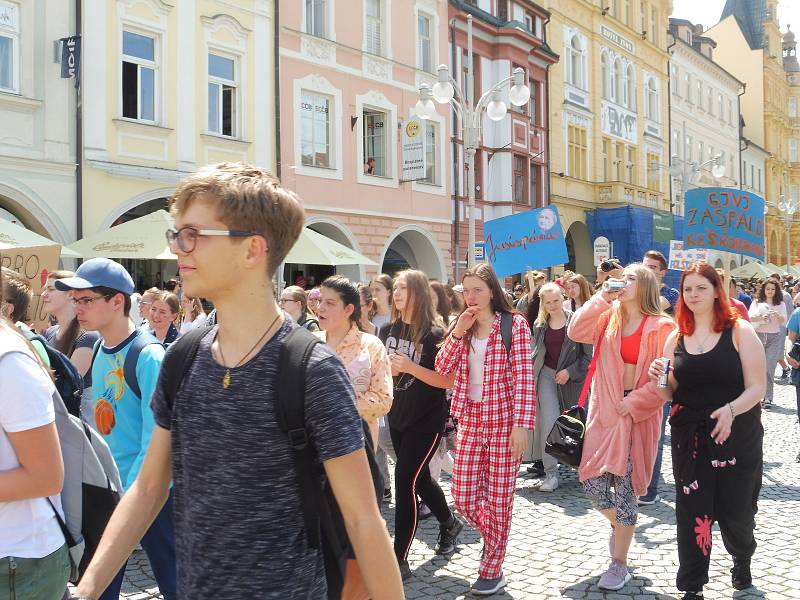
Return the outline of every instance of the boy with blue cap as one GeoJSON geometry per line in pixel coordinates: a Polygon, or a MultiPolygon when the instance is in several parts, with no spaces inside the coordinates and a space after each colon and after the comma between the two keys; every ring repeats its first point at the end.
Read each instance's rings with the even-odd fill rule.
{"type": "MultiPolygon", "coordinates": [[[[92,369],[92,401],[95,424],[109,446],[119,469],[124,489],[128,489],[139,473],[154,427],[154,416],[150,404],[164,354],[164,348],[153,336],[136,328],[130,317],[131,299],[135,286],[130,275],[122,265],[106,258],[93,258],[82,264],[73,277],[54,281],[56,288],[62,291],[69,291],[78,321],[84,330],[97,330],[102,338],[95,348],[92,369]]],[[[176,569],[173,513],[171,496],[141,540],[141,544],[148,556],[154,575],[165,600],[174,600],[176,596],[176,569]]],[[[125,570],[124,566],[100,598],[104,600],[118,597],[125,570]]]]}

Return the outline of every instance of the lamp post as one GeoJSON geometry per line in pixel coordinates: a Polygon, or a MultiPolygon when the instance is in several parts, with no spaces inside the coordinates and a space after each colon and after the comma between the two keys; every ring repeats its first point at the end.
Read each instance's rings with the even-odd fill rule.
{"type": "Polygon", "coordinates": [[[415,112],[421,119],[430,119],[436,112],[434,101],[443,104],[452,104],[460,120],[467,164],[468,220],[468,243],[467,266],[472,267],[475,263],[475,157],[481,129],[481,116],[484,110],[489,118],[496,122],[502,120],[506,115],[507,107],[500,94],[503,87],[508,83],[514,81],[509,91],[509,101],[516,106],[521,106],[527,103],[530,97],[530,90],[524,81],[525,71],[521,68],[514,69],[512,76],[503,79],[482,95],[476,105],[474,102],[472,30],[472,15],[467,15],[467,37],[466,98],[462,94],[448,67],[444,65],[438,66],[438,80],[432,89],[424,83],[420,88],[420,97],[415,106],[415,112]]]}
{"type": "Polygon", "coordinates": [[[791,249],[790,240],[790,235],[793,218],[794,213],[797,211],[798,203],[796,198],[785,199],[785,198],[782,194],[778,205],[778,209],[782,213],[784,222],[786,243],[786,272],[789,273],[791,249]]]}
{"type": "Polygon", "coordinates": [[[722,154],[717,154],[711,159],[699,164],[694,161],[687,161],[680,159],[676,153],[671,158],[669,170],[670,176],[679,183],[679,196],[682,200],[683,196],[689,185],[694,185],[694,182],[699,172],[712,163],[714,165],[711,169],[712,176],[716,179],[722,178],[725,174],[725,168],[722,162],[722,154]]]}

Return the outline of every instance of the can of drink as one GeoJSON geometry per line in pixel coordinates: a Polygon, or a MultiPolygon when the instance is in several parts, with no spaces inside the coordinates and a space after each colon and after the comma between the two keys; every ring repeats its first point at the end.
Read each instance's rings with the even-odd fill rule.
{"type": "Polygon", "coordinates": [[[664,357],[660,359],[664,365],[664,372],[659,378],[657,383],[657,387],[662,388],[669,388],[669,373],[671,369],[671,362],[668,358],[664,357]]]}
{"type": "Polygon", "coordinates": [[[626,285],[624,281],[619,280],[615,279],[608,279],[603,284],[603,289],[606,291],[619,291],[625,288],[626,285]]]}

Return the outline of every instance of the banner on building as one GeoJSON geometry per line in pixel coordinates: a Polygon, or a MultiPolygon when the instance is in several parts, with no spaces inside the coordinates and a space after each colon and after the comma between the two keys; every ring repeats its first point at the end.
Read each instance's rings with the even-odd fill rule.
{"type": "Polygon", "coordinates": [[[680,240],[669,240],[669,250],[668,269],[682,271],[688,268],[692,263],[700,261],[708,262],[708,250],[701,248],[696,248],[692,249],[686,248],[684,242],[680,240]]]}
{"type": "Polygon", "coordinates": [[[685,220],[684,241],[687,248],[703,248],[742,254],[764,261],[764,199],[753,193],[733,188],[707,187],[688,190],[685,195],[685,220]]]}
{"type": "Polygon", "coordinates": [[[657,212],[653,212],[653,241],[660,243],[670,243],[670,242],[674,236],[673,217],[672,213],[664,213],[655,211],[657,212]]]}
{"type": "Polygon", "coordinates": [[[425,144],[426,136],[426,124],[424,120],[418,117],[411,117],[402,123],[402,181],[411,181],[425,178],[427,169],[425,144]]]}
{"type": "Polygon", "coordinates": [[[48,274],[58,269],[61,246],[57,245],[50,245],[22,248],[14,248],[0,249],[0,265],[16,272],[25,277],[33,292],[33,298],[29,307],[25,320],[27,324],[33,323],[35,328],[47,324],[47,312],[42,308],[41,294],[46,282],[48,274]]]}
{"type": "Polygon", "coordinates": [[[61,45],[61,78],[68,78],[77,77],[80,63],[80,55],[81,41],[80,36],[73,36],[60,39],[61,45]]]}
{"type": "Polygon", "coordinates": [[[532,269],[539,269],[564,264],[569,260],[564,236],[557,207],[553,205],[507,216],[485,222],[484,227],[485,250],[487,258],[499,277],[522,273],[532,269]]]}

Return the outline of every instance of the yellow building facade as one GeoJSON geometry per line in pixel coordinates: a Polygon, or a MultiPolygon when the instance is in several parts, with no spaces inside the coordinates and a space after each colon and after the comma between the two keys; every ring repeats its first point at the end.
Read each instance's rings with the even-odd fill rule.
{"type": "Polygon", "coordinates": [[[767,151],[764,178],[764,196],[769,210],[766,221],[767,261],[780,266],[786,265],[788,243],[790,264],[798,262],[800,253],[800,224],[795,218],[787,219],[780,209],[781,202],[793,199],[800,204],[800,114],[797,109],[800,102],[800,67],[797,60],[794,32],[788,31],[783,35],[777,17],[778,0],[766,0],[764,17],[758,20],[743,2],[729,0],[724,8],[721,21],[704,34],[718,42],[714,59],[748,85],[742,100],[742,115],[745,125],[743,135],[767,151]]]}
{"type": "Polygon", "coordinates": [[[550,201],[558,206],[577,270],[583,273],[593,273],[591,244],[585,223],[587,210],[628,204],[658,210],[670,210],[667,165],[669,161],[668,65],[667,40],[668,18],[672,11],[672,1],[606,0],[547,0],[543,4],[552,13],[548,27],[548,44],[561,58],[550,70],[549,100],[551,153],[550,201]]]}
{"type": "Polygon", "coordinates": [[[224,161],[245,161],[273,171],[275,163],[275,136],[274,3],[270,0],[240,0],[235,3],[219,0],[82,0],[83,60],[81,90],[83,105],[82,236],[87,236],[125,220],[163,208],[181,178],[203,165],[224,161]]]}

